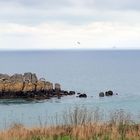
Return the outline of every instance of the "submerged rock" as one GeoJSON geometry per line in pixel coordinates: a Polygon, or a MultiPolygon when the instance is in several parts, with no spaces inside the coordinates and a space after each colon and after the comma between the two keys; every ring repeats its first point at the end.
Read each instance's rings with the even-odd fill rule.
{"type": "Polygon", "coordinates": [[[99,95],[99,97],[104,97],[105,96],[104,92],[100,92],[99,95]]]}
{"type": "Polygon", "coordinates": [[[99,95],[99,97],[109,96],[113,96],[114,95],[113,91],[109,90],[110,91],[106,91],[104,94],[104,92],[100,92],[99,95]]]}
{"type": "Polygon", "coordinates": [[[87,95],[85,94],[81,94],[80,93],[79,98],[87,98],[87,95]]]}
{"type": "Polygon", "coordinates": [[[69,91],[69,95],[75,95],[75,91],[69,91]]]}
{"type": "Polygon", "coordinates": [[[112,96],[113,95],[113,91],[109,90],[111,91],[106,91],[105,94],[107,96],[112,96]]]}

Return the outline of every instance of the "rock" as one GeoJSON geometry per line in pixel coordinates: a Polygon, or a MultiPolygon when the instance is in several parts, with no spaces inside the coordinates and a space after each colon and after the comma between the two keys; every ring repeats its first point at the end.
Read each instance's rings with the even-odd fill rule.
{"type": "Polygon", "coordinates": [[[112,96],[113,95],[113,91],[110,90],[110,91],[105,92],[105,95],[108,96],[112,96]]]}
{"type": "Polygon", "coordinates": [[[10,77],[10,82],[19,82],[23,83],[23,78],[22,74],[14,74],[14,75],[10,77]]]}
{"type": "Polygon", "coordinates": [[[113,95],[113,91],[108,91],[108,93],[111,97],[113,95]]]}
{"type": "Polygon", "coordinates": [[[27,82],[31,82],[32,80],[32,73],[24,73],[23,78],[24,76],[24,81],[27,82]]]}
{"type": "Polygon", "coordinates": [[[38,79],[35,73],[31,75],[33,76],[32,77],[31,81],[32,83],[36,83],[38,80],[38,79]]]}
{"type": "Polygon", "coordinates": [[[49,91],[53,90],[53,84],[49,82],[46,82],[45,85],[45,90],[49,91]]]}
{"type": "Polygon", "coordinates": [[[9,82],[10,76],[6,74],[0,74],[0,81],[7,81],[8,80],[9,82]]]}
{"type": "MultiPolygon", "coordinates": [[[[64,95],[74,95],[75,93],[75,91],[69,91],[71,92],[65,91],[61,91],[61,85],[58,83],[55,84],[54,89],[52,83],[47,81],[43,78],[42,77],[39,81],[38,79],[36,75],[36,74],[28,72],[29,73],[24,73],[24,75],[20,74],[15,74],[11,76],[10,76],[6,74],[0,74],[0,97],[3,98],[24,98],[29,99],[33,98],[38,99],[44,99],[52,97],[57,97],[59,98],[64,95]]],[[[87,96],[83,94],[84,95],[79,97],[87,97],[87,96]]]]}
{"type": "Polygon", "coordinates": [[[79,98],[87,98],[87,95],[85,94],[81,94],[80,93],[79,98]]]}
{"type": "Polygon", "coordinates": [[[59,83],[55,83],[55,90],[57,91],[61,91],[61,85],[59,83]]]}
{"type": "Polygon", "coordinates": [[[68,91],[64,91],[64,95],[68,95],[70,93],[68,91]]]}
{"type": "Polygon", "coordinates": [[[0,92],[3,92],[4,90],[4,83],[0,81],[0,92]]]}
{"type": "Polygon", "coordinates": [[[10,83],[10,88],[9,92],[22,92],[23,90],[23,86],[24,86],[23,82],[14,82],[16,83],[12,82],[14,83],[10,83]]]}
{"type": "Polygon", "coordinates": [[[23,77],[25,82],[26,81],[33,83],[36,83],[38,80],[36,74],[28,73],[24,73],[23,77]]]}
{"type": "Polygon", "coordinates": [[[80,95],[82,93],[77,93],[77,95],[80,95]]]}
{"type": "Polygon", "coordinates": [[[99,95],[99,97],[104,97],[105,96],[104,92],[100,92],[99,95]]]}
{"type": "Polygon", "coordinates": [[[45,78],[40,78],[39,81],[45,82],[46,81],[45,78]]]}
{"type": "Polygon", "coordinates": [[[37,92],[42,91],[44,91],[46,88],[46,82],[44,81],[38,81],[36,84],[36,90],[37,92]]]}
{"type": "Polygon", "coordinates": [[[24,83],[23,92],[34,92],[36,89],[36,85],[30,82],[26,82],[24,83]]]}
{"type": "Polygon", "coordinates": [[[4,92],[10,92],[10,87],[12,87],[10,81],[9,83],[8,81],[4,83],[4,92]]]}
{"type": "Polygon", "coordinates": [[[75,95],[75,91],[69,91],[69,95],[75,95]]]}

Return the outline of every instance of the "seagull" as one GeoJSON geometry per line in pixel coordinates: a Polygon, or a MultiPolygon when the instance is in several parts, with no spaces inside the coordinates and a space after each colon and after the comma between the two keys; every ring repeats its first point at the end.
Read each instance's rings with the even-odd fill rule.
{"type": "Polygon", "coordinates": [[[77,43],[78,44],[80,45],[81,44],[78,40],[77,43]]]}

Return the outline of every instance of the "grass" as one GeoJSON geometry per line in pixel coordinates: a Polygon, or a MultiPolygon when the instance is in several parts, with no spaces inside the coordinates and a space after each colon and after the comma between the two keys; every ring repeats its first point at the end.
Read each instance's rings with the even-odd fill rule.
{"type": "Polygon", "coordinates": [[[58,124],[46,127],[31,128],[27,128],[25,127],[21,124],[14,124],[10,129],[6,130],[0,132],[0,140],[140,140],[140,124],[137,124],[132,121],[131,116],[123,111],[124,110],[119,110],[114,112],[110,114],[110,119],[107,121],[101,121],[102,117],[102,116],[101,112],[97,109],[93,111],[91,111],[84,107],[78,107],[76,106],[75,108],[66,110],[66,111],[62,113],[62,115],[58,117],[58,115],[56,120],[60,119],[61,124],[58,124]]]}

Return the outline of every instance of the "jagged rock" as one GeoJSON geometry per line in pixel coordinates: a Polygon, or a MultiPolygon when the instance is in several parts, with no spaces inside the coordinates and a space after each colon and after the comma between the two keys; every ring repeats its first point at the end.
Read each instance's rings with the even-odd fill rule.
{"type": "Polygon", "coordinates": [[[10,88],[12,87],[10,82],[4,82],[4,92],[10,92],[10,88]]]}
{"type": "Polygon", "coordinates": [[[31,82],[32,80],[32,73],[24,73],[24,77],[23,75],[24,79],[24,81],[31,82]]]}
{"type": "Polygon", "coordinates": [[[23,82],[17,82],[15,83],[11,83],[10,88],[10,92],[22,92],[24,84],[23,82]]]}
{"type": "Polygon", "coordinates": [[[30,82],[29,83],[27,82],[24,83],[23,92],[34,92],[36,88],[35,84],[34,84],[30,82]]]}
{"type": "Polygon", "coordinates": [[[9,81],[10,77],[9,75],[5,74],[0,74],[0,81],[9,81]]]}
{"type": "Polygon", "coordinates": [[[67,92],[69,91],[62,91],[61,89],[61,85],[58,83],[55,84],[54,89],[52,83],[47,81],[43,78],[42,77],[39,81],[38,79],[36,75],[37,74],[33,74],[29,72],[28,73],[24,73],[24,75],[20,74],[15,74],[11,76],[10,76],[6,74],[0,74],[0,98],[28,98],[43,99],[52,97],[56,97],[57,96],[59,98],[64,95],[72,95],[76,93],[73,91],[67,92]]]}
{"type": "Polygon", "coordinates": [[[3,92],[4,90],[4,83],[0,81],[0,92],[3,92]]]}
{"type": "Polygon", "coordinates": [[[32,78],[31,82],[34,83],[35,83],[39,80],[38,79],[35,73],[33,75],[32,73],[32,78]]]}
{"type": "Polygon", "coordinates": [[[45,82],[46,81],[45,78],[40,78],[39,81],[41,81],[45,82]]]}
{"type": "Polygon", "coordinates": [[[55,83],[55,90],[57,91],[61,91],[61,85],[59,83],[55,83]]]}
{"type": "Polygon", "coordinates": [[[10,77],[10,82],[19,82],[23,83],[23,78],[22,74],[14,74],[14,75],[10,77]]]}
{"type": "Polygon", "coordinates": [[[37,91],[41,91],[45,90],[46,86],[46,82],[44,81],[38,81],[36,84],[36,91],[39,92],[37,91]]]}
{"type": "Polygon", "coordinates": [[[32,83],[36,83],[38,80],[36,74],[28,73],[24,73],[23,78],[24,76],[24,81],[27,81],[32,83]]]}
{"type": "Polygon", "coordinates": [[[49,82],[46,82],[45,85],[45,90],[49,91],[53,90],[53,84],[49,82]]]}

